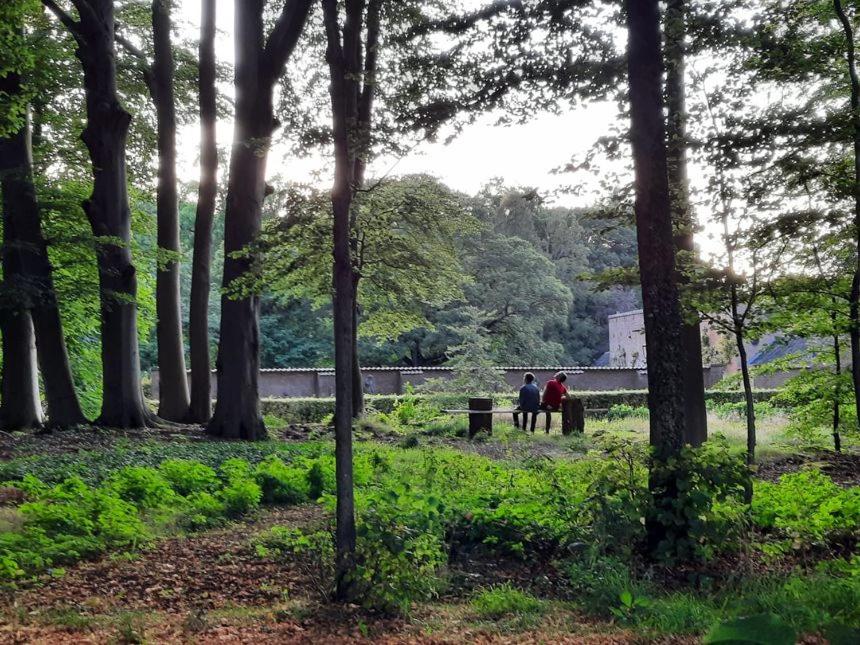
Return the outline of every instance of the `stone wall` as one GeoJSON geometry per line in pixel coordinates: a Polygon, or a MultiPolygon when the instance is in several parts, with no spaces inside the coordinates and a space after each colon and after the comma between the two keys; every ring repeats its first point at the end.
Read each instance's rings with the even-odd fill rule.
{"type": "MultiPolygon", "coordinates": [[[[647,390],[647,372],[643,369],[626,368],[566,367],[501,367],[505,380],[514,392],[521,384],[525,371],[533,372],[540,384],[545,384],[558,370],[564,370],[568,376],[567,386],[572,390],[579,391],[647,390]]],[[[266,398],[320,397],[334,397],[334,370],[324,368],[290,368],[286,369],[264,369],[260,375],[260,396],[266,398]]],[[[366,368],[362,370],[366,392],[378,394],[398,394],[403,392],[408,384],[418,386],[430,379],[451,379],[452,375],[451,369],[440,367],[404,368],[366,368]]],[[[723,369],[720,365],[704,368],[705,387],[710,388],[723,377],[723,369]]],[[[151,372],[151,397],[158,398],[158,370],[151,372]]],[[[212,377],[213,397],[216,392],[216,380],[213,372],[212,377]]]]}

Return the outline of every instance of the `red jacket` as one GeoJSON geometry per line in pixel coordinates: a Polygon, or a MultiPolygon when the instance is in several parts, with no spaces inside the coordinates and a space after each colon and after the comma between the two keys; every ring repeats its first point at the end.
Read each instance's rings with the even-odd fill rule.
{"type": "Polygon", "coordinates": [[[562,383],[554,379],[547,382],[543,395],[543,404],[549,407],[556,408],[560,407],[563,395],[567,394],[567,390],[563,383],[562,383]]]}

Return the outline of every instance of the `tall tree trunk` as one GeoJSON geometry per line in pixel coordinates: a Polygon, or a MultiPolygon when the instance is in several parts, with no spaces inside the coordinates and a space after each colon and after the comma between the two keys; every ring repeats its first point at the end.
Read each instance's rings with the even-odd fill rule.
{"type": "MultiPolygon", "coordinates": [[[[664,21],[665,25],[667,121],[667,149],[668,177],[676,246],[678,253],[678,280],[681,285],[688,282],[688,272],[695,260],[694,224],[689,203],[689,192],[687,174],[687,150],[685,84],[685,60],[686,0],[668,0],[664,21]]],[[[685,391],[685,416],[686,424],[684,442],[695,446],[701,445],[707,438],[707,414],[704,390],[701,335],[697,311],[685,311],[682,333],[682,366],[685,391]]]]}
{"type": "MultiPolygon", "coordinates": [[[[0,168],[4,205],[8,213],[5,231],[7,238],[14,239],[29,295],[28,304],[36,337],[37,352],[45,388],[49,426],[57,428],[67,428],[86,422],[75,389],[56,296],[46,242],[42,234],[40,213],[33,181],[31,131],[30,116],[28,112],[19,131],[0,141],[0,168]]],[[[16,74],[9,74],[0,81],[0,91],[12,95],[20,93],[20,77],[16,74]]]]}
{"type": "Polygon", "coordinates": [[[756,433],[756,422],[752,382],[750,372],[747,353],[744,343],[744,328],[740,320],[740,315],[737,298],[733,287],[732,302],[733,332],[740,362],[745,405],[745,415],[747,434],[747,445],[746,460],[748,465],[753,465],[755,461],[755,453],[757,440],[756,433]]]}
{"type": "MultiPolygon", "coordinates": [[[[841,452],[840,414],[841,392],[841,376],[842,372],[840,340],[838,333],[833,333],[833,344],[835,367],[835,382],[833,396],[832,431],[835,452],[841,452]]],[[[835,313],[831,313],[831,317],[835,331],[836,329],[835,313]]]]}
{"type": "Polygon", "coordinates": [[[332,193],[333,223],[333,270],[336,389],[335,418],[337,488],[336,533],[336,594],[341,600],[349,597],[356,539],[355,528],[352,459],[352,419],[354,412],[356,352],[355,337],[355,298],[356,284],[353,263],[355,237],[352,229],[354,215],[353,204],[356,176],[355,141],[360,89],[357,80],[361,70],[361,31],[364,8],[364,0],[347,0],[342,40],[336,0],[322,0],[327,43],[326,57],[330,72],[330,94],[332,107],[335,168],[335,177],[332,193]]]}
{"type": "MultiPolygon", "coordinates": [[[[35,339],[32,321],[27,304],[27,293],[26,280],[23,274],[19,240],[12,220],[14,212],[22,208],[20,191],[16,191],[13,175],[17,169],[7,169],[7,158],[0,157],[3,165],[0,169],[2,184],[3,210],[3,251],[2,256],[3,278],[3,302],[0,317],[3,356],[0,411],[0,427],[7,430],[17,430],[41,427],[43,419],[39,391],[35,339]]],[[[2,139],[0,147],[0,155],[8,150],[7,139],[2,139]]]]}
{"type": "Polygon", "coordinates": [[[201,19],[201,35],[199,47],[199,94],[201,129],[201,173],[195,222],[190,301],[189,326],[189,339],[191,378],[191,387],[189,421],[207,423],[211,415],[211,394],[208,320],[211,277],[210,271],[212,231],[217,195],[217,170],[218,164],[216,140],[216,64],[214,46],[216,14],[216,0],[202,0],[201,19]]]}
{"type": "Polygon", "coordinates": [[[364,391],[364,386],[359,357],[358,344],[359,309],[358,300],[358,279],[354,276],[353,281],[354,285],[352,297],[353,299],[353,336],[352,341],[353,345],[352,349],[353,365],[352,371],[353,385],[353,418],[357,419],[363,416],[365,410],[364,391]]]}
{"type": "Polygon", "coordinates": [[[137,327],[137,281],[130,248],[131,233],[125,157],[126,140],[131,117],[121,104],[117,90],[114,3],[110,0],[72,0],[81,18],[75,22],[54,3],[43,0],[44,4],[58,16],[77,41],[76,55],[83,65],[87,123],[81,136],[89,152],[93,168],[93,189],[91,197],[82,204],[94,234],[99,241],[98,262],[100,287],[103,388],[102,411],[96,423],[112,427],[142,427],[154,417],[146,408],[141,390],[137,327]]]}
{"type": "Polygon", "coordinates": [[[0,172],[3,176],[3,193],[5,220],[4,233],[8,242],[14,245],[23,275],[27,303],[36,337],[38,356],[45,387],[49,425],[56,428],[67,428],[86,422],[75,389],[54,288],[47,248],[41,229],[41,221],[32,174],[32,157],[29,136],[29,117],[24,126],[16,133],[0,141],[0,172]]]}
{"type": "Polygon", "coordinates": [[[683,355],[681,330],[683,324],[679,299],[668,181],[662,94],[662,62],[658,0],[627,0],[629,97],[631,113],[631,137],[635,176],[635,210],[646,341],[650,421],[650,439],[655,459],[649,481],[658,511],[647,518],[648,542],[653,553],[673,533],[686,533],[686,527],[661,520],[661,509],[671,510],[678,493],[676,475],[665,463],[684,446],[685,420],[685,389],[682,369],[677,357],[683,355]]]}
{"type": "Polygon", "coordinates": [[[157,142],[159,162],[157,196],[157,233],[158,251],[156,281],[156,328],[160,385],[159,390],[159,416],[172,421],[185,421],[189,412],[189,393],[184,354],[180,288],[180,236],[176,171],[176,116],[173,78],[175,70],[171,41],[171,23],[169,3],[165,0],[152,0],[152,19],[154,50],[151,90],[156,109],[157,125],[157,142]]]}
{"type": "Polygon", "coordinates": [[[846,41],[846,60],[850,79],[851,95],[850,103],[853,134],[854,176],[854,212],[855,264],[849,299],[850,326],[849,331],[852,377],[858,426],[860,423],[860,81],[856,66],[854,29],[842,6],[841,0],[834,0],[834,9],[843,28],[846,41]]]}
{"type": "MultiPolygon", "coordinates": [[[[27,308],[19,307],[0,312],[0,326],[2,333],[3,362],[1,392],[2,390],[2,405],[0,405],[0,426],[5,430],[18,430],[41,427],[43,419],[39,394],[35,339],[31,316],[27,308]]],[[[5,255],[10,254],[8,249],[4,249],[4,274],[8,270],[5,255]]]]}
{"type": "Polygon", "coordinates": [[[244,250],[255,241],[260,230],[262,204],[267,193],[265,178],[266,162],[272,135],[277,125],[273,107],[273,88],[301,33],[310,8],[310,0],[288,0],[268,39],[264,39],[263,0],[246,0],[235,5],[235,120],[225,217],[225,252],[222,305],[218,357],[216,363],[218,375],[218,400],[206,432],[215,436],[253,440],[266,438],[266,433],[260,410],[258,382],[259,372],[259,298],[255,295],[240,298],[229,292],[232,282],[248,273],[253,262],[251,257],[236,257],[236,252],[244,250]]]}

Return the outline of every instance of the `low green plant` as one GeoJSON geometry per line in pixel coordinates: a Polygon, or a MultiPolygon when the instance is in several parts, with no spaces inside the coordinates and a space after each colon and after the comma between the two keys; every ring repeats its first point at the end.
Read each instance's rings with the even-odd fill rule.
{"type": "Polygon", "coordinates": [[[219,480],[216,472],[213,468],[198,462],[186,459],[169,459],[164,461],[159,465],[158,469],[162,476],[167,480],[174,491],[180,495],[187,496],[193,493],[214,492],[219,486],[219,480]]]}
{"type": "Polygon", "coordinates": [[[778,537],[791,541],[798,546],[811,543],[822,543],[847,537],[856,533],[860,524],[860,488],[841,488],[817,468],[811,468],[802,471],[783,475],[777,483],[757,482],[752,503],[752,519],[761,527],[774,531],[778,537]]]}
{"type": "Polygon", "coordinates": [[[622,403],[613,405],[609,408],[606,415],[606,419],[610,421],[620,420],[628,418],[649,419],[649,413],[648,408],[644,406],[634,406],[622,403]]]}
{"type": "Polygon", "coordinates": [[[652,459],[649,485],[652,501],[648,504],[646,520],[661,526],[662,539],[653,546],[652,556],[669,561],[708,560],[720,550],[730,549],[736,546],[739,533],[743,528],[744,499],[752,484],[743,456],[738,450],[731,449],[723,438],[715,437],[698,448],[685,447],[680,453],[665,460],[652,459]]]}
{"type": "Polygon", "coordinates": [[[278,456],[270,455],[257,465],[254,471],[255,478],[262,491],[262,502],[267,503],[294,504],[305,502],[308,498],[309,486],[306,469],[301,467],[287,466],[278,456]]]}
{"type": "Polygon", "coordinates": [[[473,597],[470,604],[472,608],[479,617],[496,620],[506,617],[514,616],[522,618],[540,616],[545,610],[545,603],[528,593],[514,587],[509,583],[504,583],[477,592],[473,597]]]}

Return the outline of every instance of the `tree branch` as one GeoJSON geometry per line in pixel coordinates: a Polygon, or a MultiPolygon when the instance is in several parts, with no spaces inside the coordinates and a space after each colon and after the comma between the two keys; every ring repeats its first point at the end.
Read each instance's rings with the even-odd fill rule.
{"type": "Polygon", "coordinates": [[[312,5],[312,0],[287,0],[279,17],[264,47],[262,61],[265,74],[271,82],[282,74],[286,62],[292,53],[302,32],[312,5]]]}
{"type": "Polygon", "coordinates": [[[76,38],[80,38],[82,34],[80,30],[80,23],[72,18],[71,16],[52,0],[42,0],[42,4],[56,16],[59,20],[76,38]]]}

